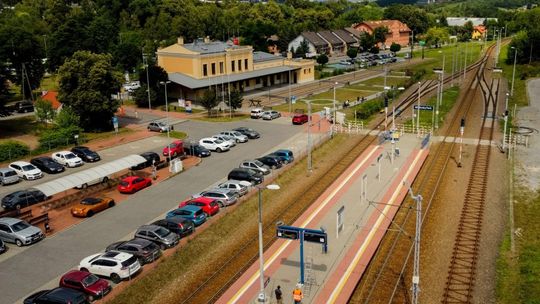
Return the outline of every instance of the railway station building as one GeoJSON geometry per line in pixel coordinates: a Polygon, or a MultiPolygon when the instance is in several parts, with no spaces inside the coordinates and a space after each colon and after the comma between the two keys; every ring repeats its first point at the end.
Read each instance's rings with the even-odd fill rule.
{"type": "Polygon", "coordinates": [[[169,97],[187,100],[197,103],[197,99],[201,97],[207,89],[215,89],[219,100],[233,90],[238,90],[245,92],[256,90],[262,90],[280,85],[303,83],[313,81],[315,72],[314,60],[294,59],[290,55],[286,58],[263,52],[254,51],[251,46],[243,45],[238,45],[237,41],[230,41],[226,43],[221,41],[211,41],[207,38],[197,40],[191,43],[185,43],[181,36],[175,44],[157,50],[157,63],[166,71],[171,82],[168,86],[169,97]]]}

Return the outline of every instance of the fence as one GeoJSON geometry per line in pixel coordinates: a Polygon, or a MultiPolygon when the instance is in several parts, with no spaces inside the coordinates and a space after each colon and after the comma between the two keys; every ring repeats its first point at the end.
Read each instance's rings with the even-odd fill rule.
{"type": "Polygon", "coordinates": [[[35,156],[43,154],[51,151],[56,150],[74,145],[78,145],[86,143],[88,141],[84,138],[77,138],[79,139],[71,138],[63,138],[58,140],[45,142],[41,142],[38,148],[35,149],[26,154],[21,154],[19,149],[15,148],[8,148],[2,150],[2,155],[0,155],[0,162],[11,162],[23,158],[30,156],[35,156]]]}

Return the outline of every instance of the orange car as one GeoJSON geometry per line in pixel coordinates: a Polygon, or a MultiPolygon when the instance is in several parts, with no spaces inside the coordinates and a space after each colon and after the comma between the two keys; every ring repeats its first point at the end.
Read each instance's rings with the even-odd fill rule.
{"type": "Polygon", "coordinates": [[[115,202],[112,198],[104,197],[90,197],[84,199],[79,203],[71,208],[71,215],[78,217],[91,217],[96,213],[106,209],[114,206],[115,202]]]}

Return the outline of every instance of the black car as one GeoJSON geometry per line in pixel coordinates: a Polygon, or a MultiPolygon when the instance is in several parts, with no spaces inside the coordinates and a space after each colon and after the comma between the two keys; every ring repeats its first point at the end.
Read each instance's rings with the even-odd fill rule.
{"type": "Polygon", "coordinates": [[[257,159],[258,160],[272,169],[278,169],[282,167],[283,162],[280,157],[279,157],[276,155],[267,155],[257,159]]]}
{"type": "Polygon", "coordinates": [[[159,226],[166,228],[182,237],[190,234],[194,232],[195,226],[193,222],[180,216],[176,216],[165,219],[157,220],[151,224],[159,226]]]}
{"type": "Polygon", "coordinates": [[[191,155],[199,157],[207,157],[211,155],[211,151],[202,146],[198,144],[194,144],[192,145],[185,145],[184,148],[184,153],[187,155],[191,155]]]}
{"type": "Polygon", "coordinates": [[[0,239],[0,254],[1,254],[7,251],[7,247],[6,247],[4,242],[2,242],[4,241],[0,239]]]}
{"type": "Polygon", "coordinates": [[[69,288],[60,287],[50,290],[43,290],[35,293],[25,299],[23,303],[26,304],[33,304],[52,303],[63,304],[61,303],[70,304],[89,304],[89,303],[85,294],[79,291],[69,288]]]}
{"type": "Polygon", "coordinates": [[[260,134],[256,131],[250,128],[244,127],[239,127],[232,130],[237,131],[244,135],[245,135],[250,139],[256,139],[260,137],[260,134]]]}
{"type": "Polygon", "coordinates": [[[17,102],[14,107],[14,110],[19,113],[23,113],[32,112],[34,111],[34,106],[32,102],[30,101],[20,101],[22,102],[17,102]]]}
{"type": "Polygon", "coordinates": [[[72,147],[71,152],[72,152],[84,161],[87,162],[95,162],[101,160],[99,154],[94,151],[90,150],[88,147],[82,146],[78,146],[73,148],[72,147]]]}
{"type": "Polygon", "coordinates": [[[38,190],[31,189],[16,191],[12,193],[7,195],[2,199],[1,204],[4,209],[9,210],[18,209],[22,208],[44,201],[48,198],[45,194],[38,190]]]}
{"type": "Polygon", "coordinates": [[[30,163],[32,164],[41,170],[48,173],[52,174],[59,173],[65,171],[65,167],[62,165],[53,160],[51,157],[44,156],[42,157],[38,157],[31,159],[30,163]]]}
{"type": "Polygon", "coordinates": [[[128,253],[133,255],[137,257],[141,265],[150,263],[154,261],[160,257],[162,253],[158,245],[151,241],[143,239],[137,238],[128,241],[124,241],[116,242],[106,247],[106,251],[118,251],[128,253]]]}
{"type": "Polygon", "coordinates": [[[144,162],[138,165],[131,167],[131,170],[140,170],[149,167],[154,163],[157,165],[160,161],[160,155],[154,152],[146,152],[139,155],[146,159],[146,162],[144,162]]]}
{"type": "Polygon", "coordinates": [[[258,184],[262,183],[264,179],[263,175],[260,171],[256,171],[251,169],[245,168],[234,168],[228,175],[228,180],[234,180],[247,181],[252,183],[253,184],[258,184]]]}

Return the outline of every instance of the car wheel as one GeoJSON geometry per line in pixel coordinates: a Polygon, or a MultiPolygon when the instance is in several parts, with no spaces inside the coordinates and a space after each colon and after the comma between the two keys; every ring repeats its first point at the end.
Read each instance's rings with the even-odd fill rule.
{"type": "Polygon", "coordinates": [[[274,165],[272,165],[271,168],[273,170],[275,170],[277,167],[274,165]]]}
{"type": "Polygon", "coordinates": [[[113,200],[108,203],[108,207],[110,208],[115,206],[115,201],[113,200]]]}
{"type": "Polygon", "coordinates": [[[15,207],[19,212],[21,208],[21,204],[16,204],[15,207]]]}
{"type": "Polygon", "coordinates": [[[220,208],[223,208],[224,206],[223,202],[219,201],[217,201],[217,205],[218,204],[220,208]]]}
{"type": "Polygon", "coordinates": [[[152,185],[152,183],[150,180],[146,185],[145,187],[148,187],[152,185]]]}
{"type": "Polygon", "coordinates": [[[162,250],[166,250],[167,248],[168,247],[164,244],[160,244],[160,249],[162,250]]]}
{"type": "Polygon", "coordinates": [[[161,129],[158,131],[161,133],[165,132],[161,129]]]}
{"type": "Polygon", "coordinates": [[[94,214],[94,212],[90,210],[90,211],[87,212],[87,217],[92,217],[94,214]]]}
{"type": "Polygon", "coordinates": [[[28,177],[25,175],[23,175],[23,179],[26,180],[28,180],[28,177]]]}
{"type": "Polygon", "coordinates": [[[84,268],[81,268],[80,271],[85,272],[89,272],[88,269],[84,268]]]}
{"type": "Polygon", "coordinates": [[[216,152],[221,153],[222,151],[222,149],[221,148],[217,148],[216,151],[216,152]]]}
{"type": "Polygon", "coordinates": [[[21,240],[17,239],[16,240],[15,242],[18,247],[22,247],[23,246],[23,242],[21,240]]]}
{"type": "Polygon", "coordinates": [[[89,302],[94,302],[95,301],[95,297],[92,295],[88,295],[87,299],[88,299],[89,302]]]}
{"type": "Polygon", "coordinates": [[[119,275],[115,273],[113,273],[110,275],[110,279],[111,279],[113,283],[117,284],[121,282],[121,279],[119,275]]]}

